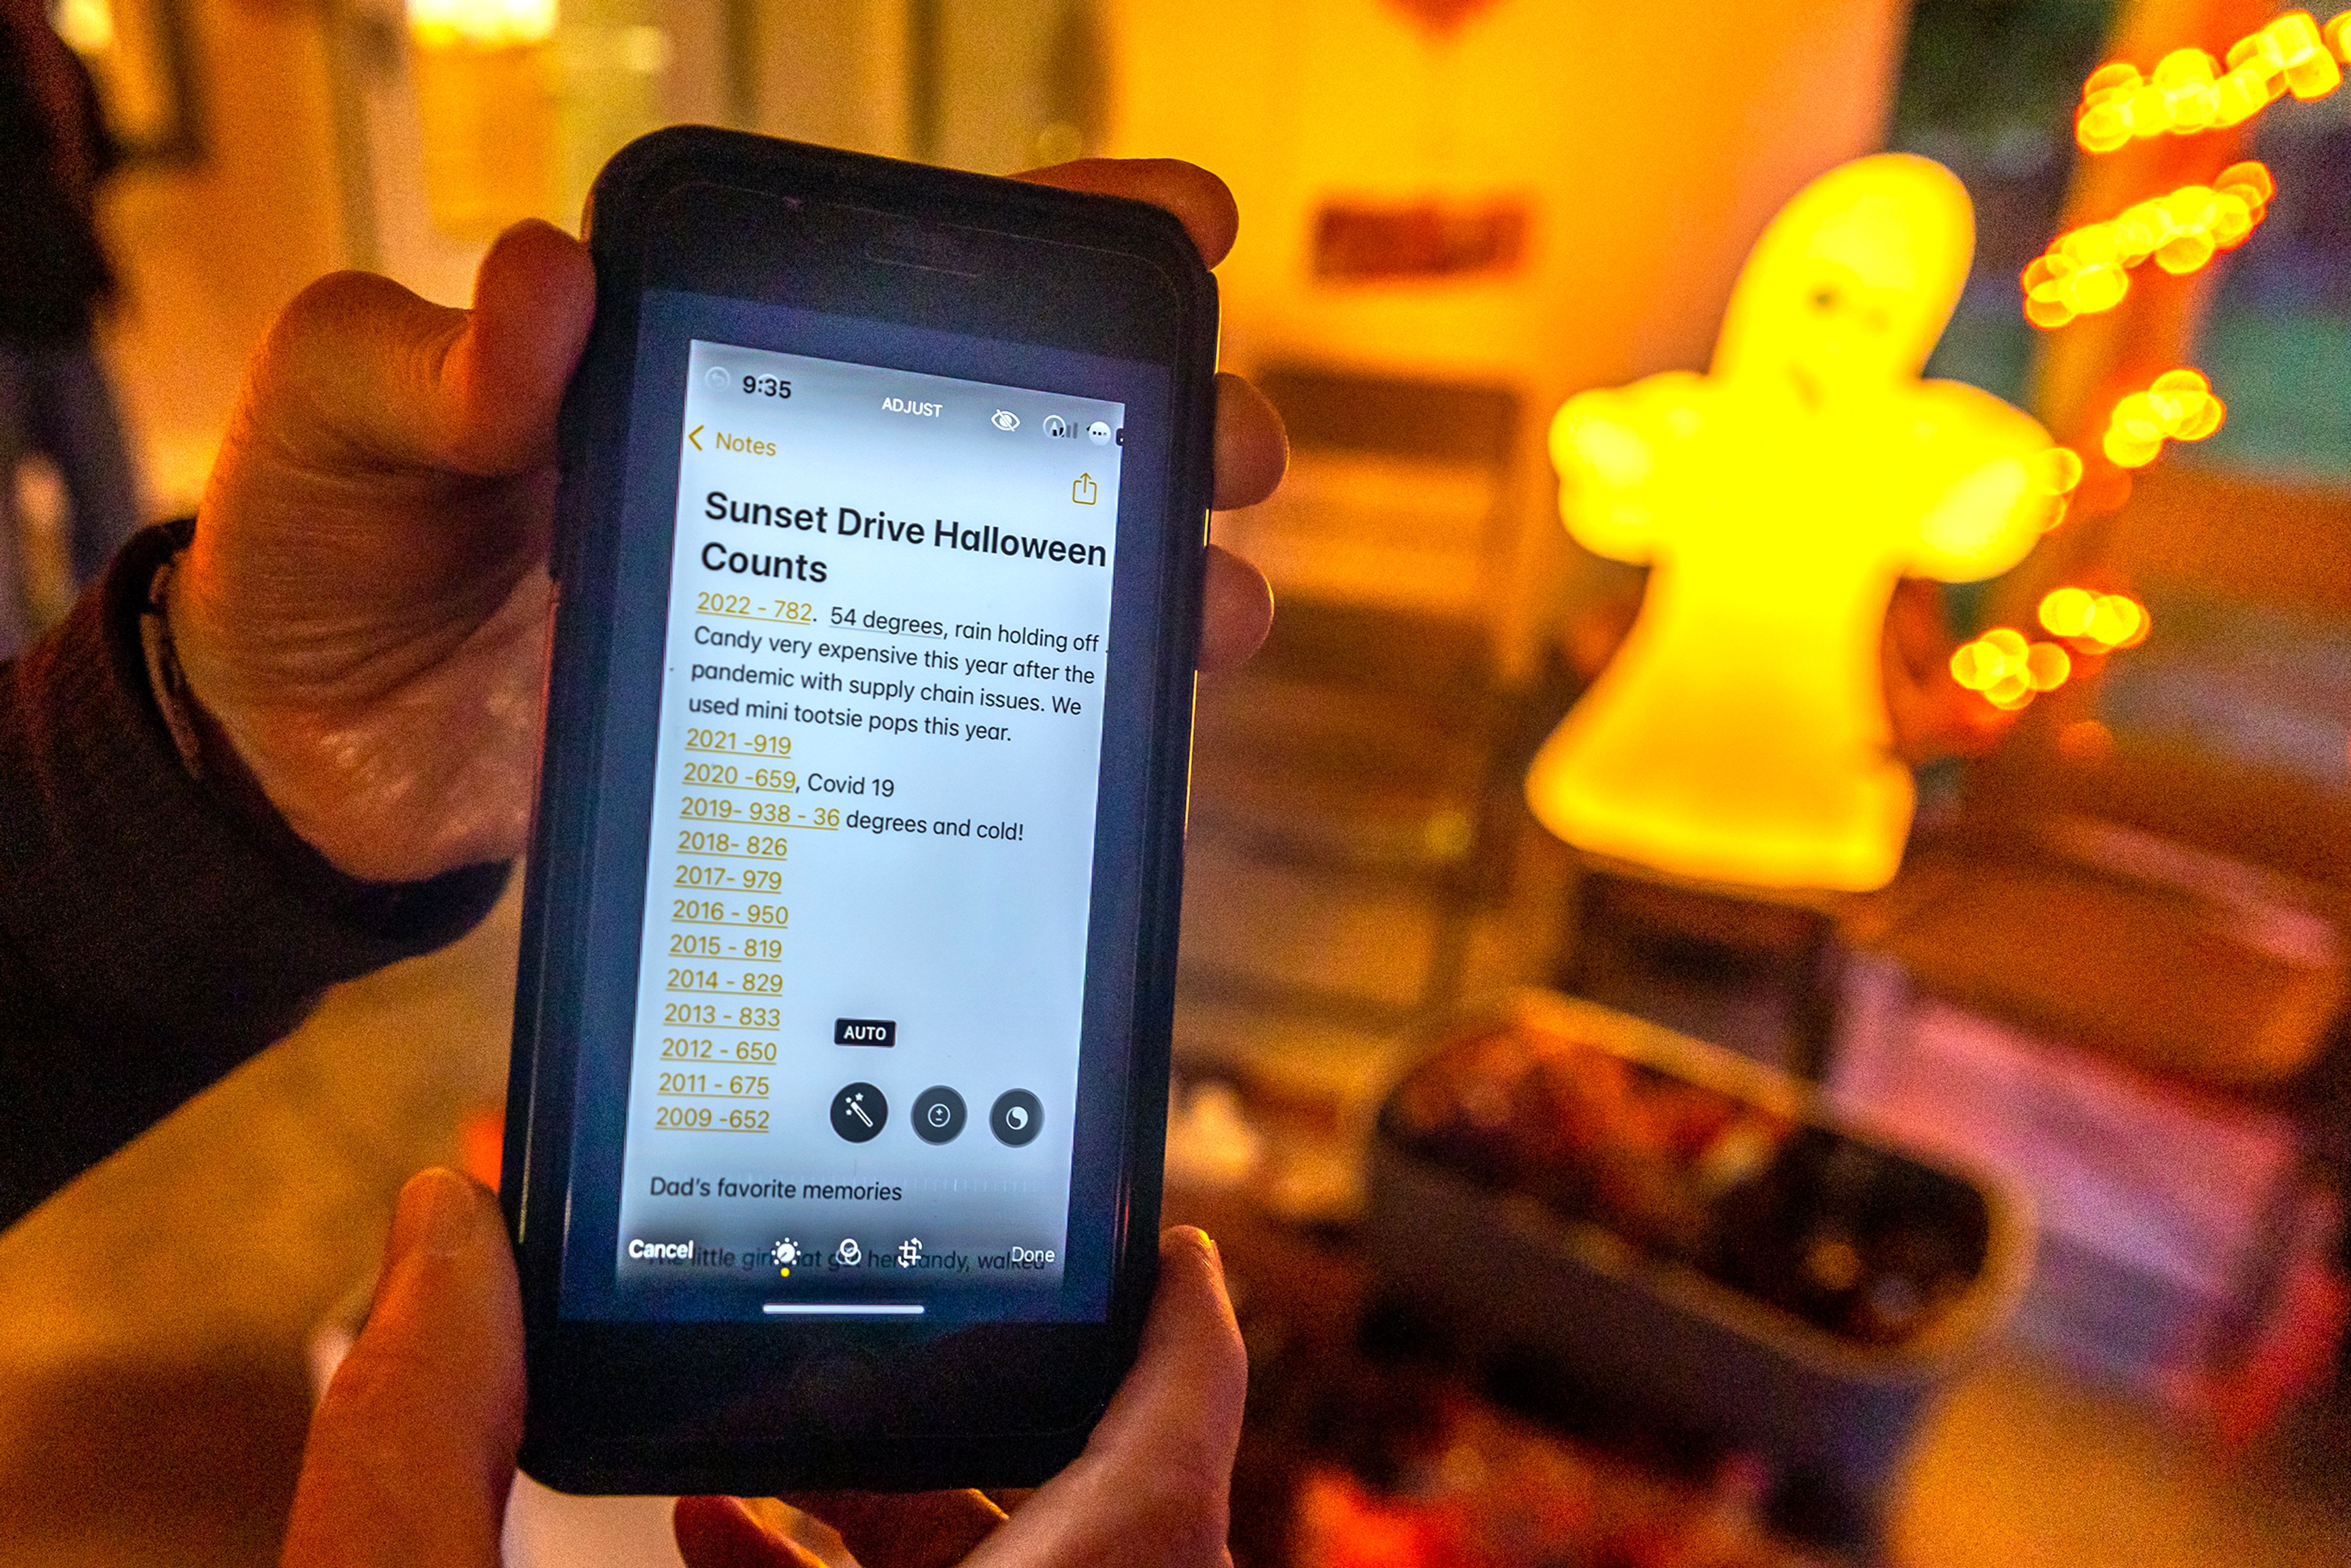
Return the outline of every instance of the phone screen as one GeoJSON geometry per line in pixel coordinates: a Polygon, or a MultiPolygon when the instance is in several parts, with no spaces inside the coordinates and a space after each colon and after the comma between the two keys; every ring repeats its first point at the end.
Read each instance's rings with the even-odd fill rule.
{"type": "Polygon", "coordinates": [[[632,442],[632,490],[649,467],[666,487],[667,575],[639,936],[619,1095],[609,1224],[569,1227],[566,1273],[596,1315],[802,1319],[1088,1319],[1102,1312],[1106,1215],[1073,1212],[1091,962],[1098,962],[1096,882],[1128,399],[1102,393],[1148,389],[1148,368],[897,329],[883,333],[771,308],[726,336],[720,303],[679,298],[646,314],[647,347],[632,442]],[[941,365],[1019,373],[1018,382],[939,372],[941,365]]]}

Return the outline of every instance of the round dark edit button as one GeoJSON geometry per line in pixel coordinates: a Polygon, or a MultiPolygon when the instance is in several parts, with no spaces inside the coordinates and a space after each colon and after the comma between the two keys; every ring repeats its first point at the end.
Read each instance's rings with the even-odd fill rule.
{"type": "Polygon", "coordinates": [[[846,1141],[861,1144],[878,1135],[886,1121],[889,1107],[881,1089],[870,1083],[853,1082],[843,1087],[833,1099],[831,1109],[831,1123],[837,1134],[846,1141]]]}
{"type": "Polygon", "coordinates": [[[1006,1145],[1021,1146],[1032,1142],[1041,1128],[1042,1115],[1041,1103],[1034,1093],[1016,1088],[998,1096],[991,1110],[989,1125],[995,1136],[1006,1145]]]}
{"type": "Polygon", "coordinates": [[[910,1115],[911,1123],[916,1134],[928,1144],[939,1145],[950,1142],[963,1131],[967,1118],[967,1105],[957,1091],[945,1086],[936,1086],[924,1092],[914,1103],[910,1115]]]}

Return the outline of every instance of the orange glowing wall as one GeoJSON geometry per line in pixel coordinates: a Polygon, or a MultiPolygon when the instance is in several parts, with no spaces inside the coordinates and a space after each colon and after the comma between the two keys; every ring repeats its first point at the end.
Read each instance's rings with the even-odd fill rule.
{"type": "Polygon", "coordinates": [[[1768,5],[1703,0],[1666,9],[1607,0],[1498,0],[1440,37],[1392,0],[1115,1],[1110,7],[1114,150],[1192,157],[1231,182],[1243,207],[1242,242],[1224,269],[1228,354],[1242,362],[1301,356],[1387,369],[1507,377],[1545,411],[1571,392],[1674,366],[1703,366],[1739,265],[1771,214],[1812,176],[1879,144],[1890,106],[1904,9],[1894,0],[1785,0],[1768,5]],[[1334,287],[1311,278],[1307,254],[1314,212],[1332,195],[1399,199],[1527,194],[1534,215],[1522,266],[1497,281],[1334,287]]]}
{"type": "MultiPolygon", "coordinates": [[[[1296,360],[1380,373],[1505,383],[1516,392],[1524,418],[1502,507],[1510,542],[1486,613],[1504,666],[1525,674],[1554,634],[1562,603],[1607,591],[1608,571],[1575,553],[1558,526],[1542,429],[1550,411],[1574,392],[1707,362],[1739,265],[1776,210],[1813,175],[1879,145],[1889,116],[1905,9],[1898,0],[1698,0],[1665,10],[1611,0],[1495,0],[1439,37],[1395,0],[1109,0],[1103,34],[1109,52],[1112,152],[1190,157],[1224,175],[1240,201],[1241,239],[1221,271],[1227,361],[1245,371],[1296,360]],[[1436,198],[1470,214],[1515,199],[1530,218],[1513,270],[1438,281],[1341,283],[1312,275],[1316,223],[1329,203],[1405,204],[1436,198]]],[[[1291,504],[1313,492],[1301,467],[1291,504]]]]}
{"type": "Polygon", "coordinates": [[[151,504],[162,514],[193,508],[243,374],[246,357],[280,306],[311,278],[346,263],[324,31],[308,8],[193,0],[186,17],[203,101],[204,155],[193,163],[135,166],[116,177],[101,194],[101,219],[123,286],[105,339],[130,423],[143,456],[151,504]]]}

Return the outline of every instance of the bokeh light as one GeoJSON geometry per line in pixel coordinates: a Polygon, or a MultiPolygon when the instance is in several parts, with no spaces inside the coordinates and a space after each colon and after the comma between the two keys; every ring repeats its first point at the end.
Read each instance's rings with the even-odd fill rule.
{"type": "Polygon", "coordinates": [[[2075,140],[2091,153],[2111,152],[2138,140],[2240,125],[2284,95],[2308,101],[2333,92],[2342,82],[2341,63],[2351,59],[2351,11],[2340,14],[2321,26],[2306,10],[2286,13],[2236,42],[2226,54],[2225,68],[2202,48],[2172,50],[2145,75],[2128,62],[2110,62],[2087,78],[2076,113],[2075,140]]]}
{"type": "Polygon", "coordinates": [[[2038,608],[2038,618],[2043,629],[2057,636],[2068,638],[2079,637],[2086,634],[2091,622],[2095,596],[2085,590],[2076,587],[2064,587],[2053,591],[2043,598],[2038,608]]]}
{"type": "Polygon", "coordinates": [[[2263,217],[2276,187],[2268,169],[2258,162],[2245,161],[2226,168],[2211,186],[2191,185],[2134,204],[2115,219],[2083,225],[2062,235],[2022,271],[2025,315],[2038,327],[2055,329],[2080,316],[2113,309],[2128,294],[2129,270],[2152,259],[2166,272],[2181,276],[2205,267],[2216,254],[2241,245],[2263,217]]]}
{"type": "Polygon", "coordinates": [[[2199,371],[2179,368],[2158,376],[2147,391],[2126,395],[2115,405],[2102,444],[2106,456],[2119,467],[2137,468],[2148,465],[2160,454],[2166,441],[2200,441],[2219,429],[2225,419],[2226,408],[2199,371]]]}
{"type": "Polygon", "coordinates": [[[2094,604],[2091,621],[2080,641],[2100,651],[2134,647],[2145,641],[2150,628],[2150,620],[2142,605],[2122,594],[2099,595],[2094,604]]]}
{"type": "Polygon", "coordinates": [[[2077,653],[2099,654],[2144,643],[2152,622],[2144,606],[2126,595],[2096,592],[2072,585],[2052,591],[2041,600],[2036,615],[2043,630],[2067,642],[2077,653]]]}
{"type": "Polygon", "coordinates": [[[2029,642],[2022,633],[2011,627],[1996,627],[1954,651],[1949,665],[1954,680],[1962,687],[1979,693],[1996,706],[2011,711],[2022,708],[2039,695],[2059,688],[2072,676],[2073,658],[2064,647],[2052,642],[2029,642]]]}

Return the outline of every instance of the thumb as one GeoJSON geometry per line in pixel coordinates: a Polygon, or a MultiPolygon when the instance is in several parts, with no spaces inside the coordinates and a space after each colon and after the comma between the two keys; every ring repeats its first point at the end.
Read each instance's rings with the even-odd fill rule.
{"type": "Polygon", "coordinates": [[[566,385],[582,350],[594,310],[594,274],[585,246],[549,225],[532,219],[501,234],[478,267],[471,311],[432,305],[387,277],[356,271],[332,275],[308,287],[280,314],[255,363],[244,414],[280,453],[371,466],[426,468],[484,477],[515,475],[548,462],[554,455],[556,419],[566,385]]]}
{"type": "Polygon", "coordinates": [[[1111,1563],[1129,1565],[1226,1563],[1229,1489],[1246,1396],[1247,1359],[1215,1244],[1197,1228],[1177,1226],[1162,1237],[1160,1281],[1135,1364],[1078,1460],[1033,1495],[970,1558],[969,1565],[1111,1563]]]}
{"type": "Polygon", "coordinates": [[[286,1568],[494,1568],[521,1433],[524,1396],[519,1301],[510,1247],[496,1202],[484,1188],[452,1171],[429,1169],[412,1179],[401,1193],[376,1298],[367,1326],[336,1375],[314,1419],[283,1553],[286,1568]]]}

